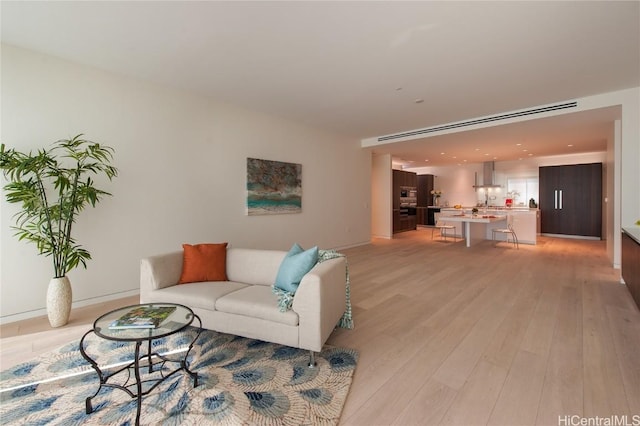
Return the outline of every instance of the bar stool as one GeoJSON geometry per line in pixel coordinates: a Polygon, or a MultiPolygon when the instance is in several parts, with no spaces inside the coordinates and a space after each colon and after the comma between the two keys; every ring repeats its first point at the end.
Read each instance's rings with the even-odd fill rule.
{"type": "Polygon", "coordinates": [[[495,241],[494,245],[498,244],[495,238],[497,232],[501,234],[506,235],[507,242],[509,242],[509,237],[511,234],[513,245],[519,250],[519,245],[517,236],[513,228],[513,215],[507,215],[507,228],[497,229],[492,229],[492,240],[495,241]]]}
{"type": "Polygon", "coordinates": [[[441,238],[444,237],[445,241],[447,238],[447,231],[449,230],[453,230],[453,234],[454,242],[456,241],[455,228],[455,226],[446,224],[446,222],[439,220],[438,219],[435,225],[432,229],[432,239],[433,241],[433,236],[435,229],[438,229],[440,233],[441,238]]]}

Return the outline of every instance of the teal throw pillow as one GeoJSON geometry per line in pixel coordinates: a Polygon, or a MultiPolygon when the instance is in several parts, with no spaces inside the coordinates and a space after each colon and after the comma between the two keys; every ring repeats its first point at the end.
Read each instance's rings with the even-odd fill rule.
{"type": "Polygon", "coordinates": [[[275,286],[288,292],[295,293],[304,275],[309,272],[318,261],[318,247],[316,246],[305,251],[296,242],[292,247],[283,260],[279,268],[276,279],[275,286]]]}

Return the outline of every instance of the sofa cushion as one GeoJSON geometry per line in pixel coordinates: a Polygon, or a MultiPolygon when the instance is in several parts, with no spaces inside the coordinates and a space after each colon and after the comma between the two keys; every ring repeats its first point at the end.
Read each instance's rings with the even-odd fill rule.
{"type": "Polygon", "coordinates": [[[247,284],[225,281],[218,281],[214,282],[199,282],[186,285],[178,285],[169,287],[154,291],[151,296],[153,302],[176,303],[182,304],[194,308],[198,308],[210,310],[214,310],[216,301],[220,298],[226,295],[247,287],[247,284]]]}
{"type": "Polygon", "coordinates": [[[318,261],[318,248],[317,246],[305,251],[298,244],[294,244],[283,260],[280,266],[276,277],[275,286],[288,292],[295,293],[304,275],[308,273],[318,261]]]}
{"type": "Polygon", "coordinates": [[[276,297],[268,286],[255,285],[246,287],[217,299],[215,306],[216,310],[223,312],[253,317],[293,326],[298,326],[298,315],[293,311],[280,312],[276,297]]]}
{"type": "Polygon", "coordinates": [[[183,258],[182,273],[178,284],[209,281],[227,281],[226,266],[227,242],[216,244],[196,244],[198,245],[183,244],[183,258]]]}
{"type": "Polygon", "coordinates": [[[241,282],[246,284],[271,286],[274,284],[279,267],[286,253],[285,251],[238,248],[229,248],[227,254],[227,276],[229,281],[241,282]]]}

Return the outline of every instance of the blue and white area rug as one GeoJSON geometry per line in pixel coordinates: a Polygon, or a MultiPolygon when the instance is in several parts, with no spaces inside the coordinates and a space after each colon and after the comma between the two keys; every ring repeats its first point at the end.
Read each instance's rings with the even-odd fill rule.
{"type": "MultiPolygon", "coordinates": [[[[316,356],[317,368],[308,369],[309,352],[271,343],[204,330],[188,356],[189,369],[199,374],[199,386],[193,389],[193,380],[184,372],[179,372],[164,382],[142,399],[141,425],[197,425],[210,424],[233,425],[337,425],[351,384],[358,354],[353,350],[327,347],[316,356]]],[[[134,425],[137,402],[122,390],[104,387],[92,401],[94,413],[85,414],[85,399],[95,394],[99,386],[98,374],[80,354],[77,341],[59,349],[0,373],[0,425],[134,425]]],[[[85,341],[86,350],[105,369],[115,368],[133,359],[134,344],[108,341],[91,334],[85,341]]],[[[153,352],[164,353],[186,347],[196,333],[191,329],[183,333],[154,341],[153,352]]],[[[123,375],[123,383],[127,375],[126,370],[113,378],[123,375]]]]}

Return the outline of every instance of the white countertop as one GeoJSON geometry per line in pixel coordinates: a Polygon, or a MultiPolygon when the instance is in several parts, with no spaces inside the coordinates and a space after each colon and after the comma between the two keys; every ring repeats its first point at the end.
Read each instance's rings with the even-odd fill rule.
{"type": "MultiPolygon", "coordinates": [[[[511,211],[537,211],[539,208],[530,208],[525,206],[519,207],[490,206],[487,206],[486,210],[491,211],[502,211],[506,212],[511,211]]],[[[476,208],[481,211],[485,210],[485,207],[483,206],[464,206],[460,208],[456,209],[456,208],[452,206],[445,207],[439,206],[443,210],[470,210],[476,208]]],[[[431,207],[436,207],[434,206],[428,206],[431,207]]]]}
{"type": "Polygon", "coordinates": [[[632,225],[630,226],[624,226],[623,225],[622,230],[639,244],[640,244],[640,226],[636,225],[632,225]]]}
{"type": "MultiPolygon", "coordinates": [[[[494,208],[489,208],[485,210],[483,207],[476,207],[478,210],[478,215],[484,215],[491,214],[496,215],[519,214],[536,214],[539,210],[536,208],[528,209],[530,208],[502,208],[498,209],[494,208]]],[[[441,208],[440,212],[448,216],[452,213],[459,214],[465,214],[470,215],[473,207],[467,207],[459,209],[450,207],[446,208],[441,208]]]]}
{"type": "Polygon", "coordinates": [[[506,215],[486,215],[480,214],[476,215],[462,214],[457,215],[447,216],[443,218],[448,221],[470,222],[481,223],[490,223],[494,222],[503,221],[506,219],[506,215]]]}

